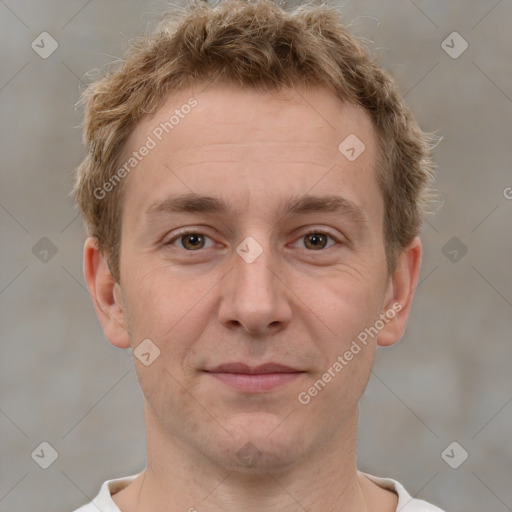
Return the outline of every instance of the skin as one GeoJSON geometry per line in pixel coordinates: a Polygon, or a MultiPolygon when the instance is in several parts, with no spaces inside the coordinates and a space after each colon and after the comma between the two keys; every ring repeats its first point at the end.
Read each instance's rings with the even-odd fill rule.
{"type": "Polygon", "coordinates": [[[403,336],[419,274],[422,250],[419,238],[414,238],[401,255],[394,275],[387,274],[383,233],[384,204],[374,176],[377,165],[376,137],[371,121],[361,108],[341,102],[325,88],[282,90],[279,95],[239,89],[231,85],[215,84],[204,90],[198,88],[170,96],[154,117],[144,119],[132,134],[126,154],[139,148],[154,129],[194,94],[199,104],[126,176],[122,214],[120,282],[116,284],[94,238],[85,241],[84,274],[107,339],[117,348],[134,348],[148,338],[160,349],[160,356],[147,366],[133,358],[144,397],[147,444],[147,468],[134,482],[112,497],[123,512],[204,510],[213,511],[395,511],[397,495],[376,485],[356,469],[358,403],[369,379],[377,345],[388,346],[403,336]],[[234,360],[255,366],[268,362],[280,363],[304,371],[297,378],[268,392],[248,393],[232,388],[203,371],[234,360]],[[362,332],[398,303],[402,308],[306,406],[298,401],[298,394],[309,389],[362,332]],[[282,202],[305,195],[339,195],[359,208],[361,223],[346,212],[311,212],[282,215],[277,213],[282,202]],[[226,201],[227,212],[147,212],[156,203],[172,195],[194,193],[226,201]],[[366,145],[363,153],[351,163],[337,147],[352,132],[366,145]],[[248,235],[255,239],[263,251],[254,262],[248,264],[235,250],[248,235]],[[184,227],[205,237],[199,240],[177,236],[184,227]],[[251,445],[253,459],[250,466],[237,455],[251,445]],[[310,228],[321,235],[315,247],[306,234],[310,228]]]}

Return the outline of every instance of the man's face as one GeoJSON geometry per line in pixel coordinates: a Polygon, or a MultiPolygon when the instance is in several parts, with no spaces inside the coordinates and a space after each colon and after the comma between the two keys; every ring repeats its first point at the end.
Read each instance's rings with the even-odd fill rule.
{"type": "Polygon", "coordinates": [[[370,120],[360,108],[342,103],[324,88],[288,91],[287,99],[224,85],[215,85],[200,93],[199,89],[172,96],[154,117],[145,119],[133,132],[127,155],[146,144],[148,135],[157,143],[125,180],[120,261],[121,287],[126,323],[133,349],[148,338],[161,352],[149,366],[134,360],[146,404],[147,422],[197,452],[228,467],[240,466],[240,457],[250,451],[261,467],[286,467],[341,435],[345,426],[357,417],[357,405],[369,378],[377,340],[370,335],[360,351],[333,373],[332,366],[348,351],[361,332],[373,325],[388,308],[390,279],[387,274],[383,232],[383,201],[376,182],[377,142],[370,120]],[[285,365],[297,373],[246,377],[212,370],[228,363],[242,363],[252,368],[268,363],[285,365]],[[198,104],[166,133],[154,130],[194,95],[198,104]],[[338,145],[353,133],[366,147],[354,161],[353,157],[362,146],[340,150],[338,145]],[[316,394],[308,391],[330,367],[332,378],[316,394]],[[192,193],[215,201],[192,201],[192,193]]]}

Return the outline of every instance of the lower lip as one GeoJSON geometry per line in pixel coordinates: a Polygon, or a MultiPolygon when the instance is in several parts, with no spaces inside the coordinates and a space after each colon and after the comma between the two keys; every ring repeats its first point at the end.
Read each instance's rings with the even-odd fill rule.
{"type": "Polygon", "coordinates": [[[252,374],[222,373],[209,372],[211,376],[239,390],[249,392],[259,392],[271,390],[288,383],[294,380],[305,372],[280,373],[252,374]]]}

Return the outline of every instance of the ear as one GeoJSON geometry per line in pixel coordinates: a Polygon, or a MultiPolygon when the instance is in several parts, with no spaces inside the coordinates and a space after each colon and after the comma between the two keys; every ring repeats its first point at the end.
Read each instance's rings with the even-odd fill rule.
{"type": "Polygon", "coordinates": [[[127,330],[125,311],[120,292],[119,284],[115,280],[109,268],[105,258],[98,248],[98,240],[94,237],[89,237],[86,241],[84,247],[84,275],[92,298],[97,315],[102,325],[105,336],[111,344],[119,348],[130,348],[130,343],[129,334],[127,330]]]}
{"type": "Polygon", "coordinates": [[[390,279],[384,303],[384,308],[382,318],[384,314],[388,320],[385,326],[380,332],[377,339],[378,346],[388,346],[397,342],[403,337],[419,278],[422,255],[422,246],[419,237],[415,237],[401,253],[398,260],[396,270],[390,279]]]}

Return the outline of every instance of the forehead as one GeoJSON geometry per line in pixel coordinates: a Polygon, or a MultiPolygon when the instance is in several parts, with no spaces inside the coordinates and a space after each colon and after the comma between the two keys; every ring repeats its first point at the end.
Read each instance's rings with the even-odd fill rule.
{"type": "Polygon", "coordinates": [[[132,133],[125,155],[125,160],[145,145],[152,146],[127,179],[123,215],[127,209],[143,210],[170,193],[195,193],[222,197],[239,209],[246,210],[248,205],[269,204],[274,200],[282,204],[283,195],[298,196],[307,192],[341,193],[356,204],[366,201],[357,195],[371,195],[362,206],[378,217],[382,206],[372,195],[379,194],[375,178],[375,167],[377,163],[377,143],[371,119],[362,108],[343,102],[324,87],[283,89],[275,93],[261,92],[225,84],[213,84],[205,89],[204,85],[170,95],[154,116],[145,118],[132,133]]]}

